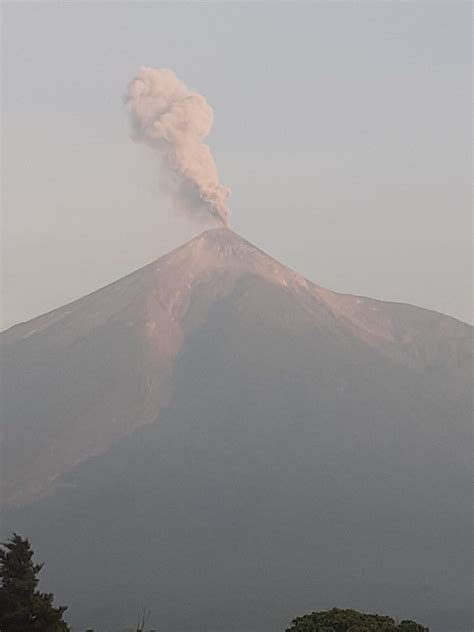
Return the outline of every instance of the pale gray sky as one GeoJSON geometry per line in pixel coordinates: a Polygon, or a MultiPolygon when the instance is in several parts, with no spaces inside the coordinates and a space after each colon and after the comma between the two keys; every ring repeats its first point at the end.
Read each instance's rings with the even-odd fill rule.
{"type": "Polygon", "coordinates": [[[471,197],[470,186],[471,32],[470,3],[215,2],[211,3],[65,2],[3,3],[2,103],[3,107],[3,327],[29,318],[93,290],[154,259],[203,228],[173,214],[157,185],[157,168],[148,149],[131,142],[121,97],[140,64],[172,68],[184,82],[205,95],[215,111],[215,125],[209,140],[224,184],[231,187],[232,228],[266,251],[319,284],[337,290],[416,304],[471,321],[471,197]]]}

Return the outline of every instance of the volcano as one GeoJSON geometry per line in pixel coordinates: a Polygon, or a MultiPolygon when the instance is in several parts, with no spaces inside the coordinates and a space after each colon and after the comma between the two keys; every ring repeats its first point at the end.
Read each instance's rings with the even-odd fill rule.
{"type": "Polygon", "coordinates": [[[471,512],[470,449],[472,402],[472,327],[452,318],[413,306],[339,294],[310,283],[228,229],[213,229],[127,277],[70,304],[2,333],[2,464],[3,532],[14,529],[32,538],[39,557],[48,561],[44,574],[59,600],[70,604],[70,621],[100,630],[133,622],[137,608],[144,603],[159,613],[160,625],[176,630],[274,630],[302,612],[335,605],[385,611],[423,620],[435,630],[468,630],[471,625],[471,512]]]}

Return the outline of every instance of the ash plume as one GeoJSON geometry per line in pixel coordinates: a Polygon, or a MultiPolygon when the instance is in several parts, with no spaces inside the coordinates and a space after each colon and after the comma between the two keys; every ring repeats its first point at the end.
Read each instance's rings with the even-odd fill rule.
{"type": "Polygon", "coordinates": [[[225,202],[231,191],[220,183],[217,168],[209,147],[203,142],[211,130],[213,122],[213,111],[203,96],[190,90],[171,70],[141,67],[137,74],[129,84],[124,100],[130,119],[133,140],[148,145],[160,155],[162,162],[161,185],[172,198],[179,209],[194,217],[211,217],[222,225],[228,226],[230,212],[225,202]]]}

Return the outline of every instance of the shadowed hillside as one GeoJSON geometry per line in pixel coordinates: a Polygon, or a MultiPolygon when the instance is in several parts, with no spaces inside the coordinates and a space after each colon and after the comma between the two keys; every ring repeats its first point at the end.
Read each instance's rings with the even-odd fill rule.
{"type": "Polygon", "coordinates": [[[470,498],[471,354],[472,328],[453,319],[415,307],[335,294],[306,281],[227,229],[209,231],[139,271],[83,299],[3,333],[4,496],[10,507],[3,527],[30,533],[42,558],[48,559],[48,580],[60,600],[70,604],[70,621],[117,624],[140,603],[159,611],[167,629],[268,630],[280,628],[297,612],[338,603],[361,609],[405,613],[437,630],[461,630],[471,622],[470,498]]]}

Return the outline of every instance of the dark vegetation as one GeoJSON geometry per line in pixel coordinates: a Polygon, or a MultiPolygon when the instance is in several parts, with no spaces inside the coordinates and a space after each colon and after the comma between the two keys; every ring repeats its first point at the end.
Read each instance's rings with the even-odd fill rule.
{"type": "Polygon", "coordinates": [[[334,608],[327,611],[316,612],[294,619],[291,627],[286,630],[286,632],[428,632],[428,629],[412,621],[405,620],[397,624],[391,617],[374,614],[365,614],[349,609],[342,609],[334,608]]]}
{"type": "Polygon", "coordinates": [[[67,607],[61,606],[57,607],[53,606],[53,595],[49,593],[42,593],[37,588],[39,580],[38,575],[43,565],[33,563],[33,551],[29,541],[14,533],[7,542],[1,545],[0,554],[0,632],[67,632],[71,630],[62,618],[67,607]]]}
{"type": "MultiPolygon", "coordinates": [[[[0,547],[0,632],[72,632],[62,616],[68,607],[53,605],[54,596],[50,593],[43,593],[38,590],[38,575],[44,564],[34,564],[33,559],[34,553],[28,540],[15,533],[0,547]]],[[[285,632],[430,632],[427,628],[415,622],[407,620],[398,623],[390,617],[376,614],[365,614],[354,610],[334,608],[326,611],[315,612],[294,619],[290,628],[285,632]]],[[[145,609],[138,614],[137,626],[133,632],[155,632],[150,628],[145,627],[151,612],[145,609]]],[[[92,628],[85,632],[94,632],[92,628]]]]}

